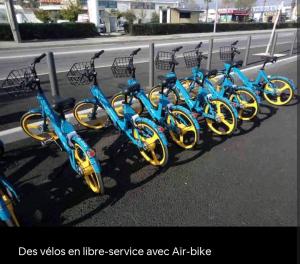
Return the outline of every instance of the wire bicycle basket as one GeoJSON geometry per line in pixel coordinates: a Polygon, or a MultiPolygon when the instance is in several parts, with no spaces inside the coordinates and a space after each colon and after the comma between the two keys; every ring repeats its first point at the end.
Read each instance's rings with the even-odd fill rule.
{"type": "Polygon", "coordinates": [[[192,50],[183,53],[185,63],[187,68],[190,68],[195,67],[201,64],[201,56],[202,52],[200,52],[197,50],[192,50]]]}
{"type": "Polygon", "coordinates": [[[156,69],[163,70],[169,70],[171,69],[173,64],[174,64],[173,58],[173,54],[171,52],[159,51],[156,56],[155,61],[155,63],[156,69]]]}
{"type": "Polygon", "coordinates": [[[229,61],[233,60],[233,54],[232,47],[230,46],[222,46],[224,47],[220,47],[220,53],[219,51],[220,59],[220,60],[225,61],[229,61]]]}
{"type": "Polygon", "coordinates": [[[130,65],[130,61],[133,59],[130,57],[118,57],[116,58],[115,58],[113,63],[111,67],[112,72],[114,77],[117,78],[130,77],[132,72],[130,68],[134,66],[132,65],[134,64],[130,65]]]}
{"type": "Polygon", "coordinates": [[[91,81],[89,77],[91,71],[91,67],[90,62],[76,62],[78,63],[74,63],[67,74],[67,77],[69,81],[73,86],[86,85],[90,83],[91,81]]]}
{"type": "Polygon", "coordinates": [[[2,84],[1,87],[7,94],[13,97],[20,97],[31,94],[33,93],[34,89],[32,82],[31,83],[32,77],[31,69],[32,68],[28,67],[27,68],[23,68],[10,71],[10,72],[7,77],[2,84]]]}

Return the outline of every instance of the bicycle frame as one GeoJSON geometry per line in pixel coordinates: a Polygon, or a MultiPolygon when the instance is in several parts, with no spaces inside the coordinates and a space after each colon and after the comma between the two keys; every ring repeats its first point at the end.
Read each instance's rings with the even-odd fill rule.
{"type": "MultiPolygon", "coordinates": [[[[0,176],[0,188],[4,187],[4,188],[8,190],[12,196],[16,201],[19,201],[19,197],[13,187],[8,181],[3,178],[5,177],[0,176]]],[[[4,221],[5,222],[9,220],[10,218],[10,213],[5,202],[0,195],[0,220],[4,221]]]]}
{"type": "MultiPolygon", "coordinates": [[[[103,107],[105,111],[108,115],[116,128],[118,128],[118,130],[123,131],[127,136],[138,148],[142,148],[144,147],[143,143],[139,140],[137,140],[133,137],[132,128],[134,127],[133,122],[141,120],[142,118],[138,116],[132,107],[127,103],[128,102],[123,103],[124,113],[124,119],[122,119],[118,116],[116,112],[109,102],[99,86],[95,83],[90,89],[91,93],[93,96],[93,98],[85,99],[84,98],[83,102],[89,103],[103,107]]],[[[94,113],[96,109],[94,107],[94,113]]]]}
{"type": "MultiPolygon", "coordinates": [[[[39,103],[40,108],[33,109],[28,112],[31,113],[41,113],[43,118],[43,130],[47,129],[46,119],[49,118],[50,122],[64,149],[67,153],[69,155],[69,159],[72,167],[76,172],[79,172],[79,168],[75,160],[75,155],[72,141],[76,142],[82,147],[84,151],[88,153],[90,149],[76,132],[72,124],[67,121],[64,117],[60,117],[57,113],[55,113],[48,101],[44,93],[40,87],[38,87],[37,99],[39,103]]],[[[97,174],[101,172],[100,164],[96,160],[92,160],[91,162],[94,169],[97,174]]]]}

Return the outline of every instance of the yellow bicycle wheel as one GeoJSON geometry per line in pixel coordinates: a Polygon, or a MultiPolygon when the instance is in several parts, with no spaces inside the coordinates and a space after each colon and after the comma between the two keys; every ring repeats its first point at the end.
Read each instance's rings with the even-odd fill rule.
{"type": "Polygon", "coordinates": [[[236,129],[237,121],[231,108],[227,103],[219,99],[214,99],[210,101],[210,103],[205,108],[204,113],[209,114],[212,109],[216,116],[215,120],[208,118],[206,118],[206,123],[207,121],[208,126],[212,131],[218,135],[228,135],[232,134],[235,130],[236,129]]]}
{"type": "MultiPolygon", "coordinates": [[[[181,83],[186,90],[188,91],[191,98],[191,99],[195,99],[197,96],[199,92],[199,89],[202,87],[197,83],[195,83],[193,88],[191,90],[191,86],[193,82],[192,80],[182,80],[181,83]]],[[[180,100],[184,100],[181,96],[180,99],[180,100]]]]}
{"type": "MultiPolygon", "coordinates": [[[[160,98],[161,86],[155,86],[157,87],[153,87],[149,93],[148,97],[151,103],[154,107],[158,107],[159,102],[160,98]]],[[[170,103],[172,103],[176,105],[178,103],[179,97],[176,92],[172,89],[170,89],[164,88],[167,89],[163,92],[167,93],[167,97],[168,97],[170,103]]]]}
{"type": "MultiPolygon", "coordinates": [[[[112,99],[111,104],[114,109],[119,117],[123,117],[124,116],[123,109],[123,102],[125,101],[125,97],[123,93],[117,93],[112,99]]],[[[142,114],[143,110],[143,105],[139,98],[133,98],[131,104],[131,106],[138,115],[142,114]]]]}
{"type": "Polygon", "coordinates": [[[160,137],[153,127],[152,127],[148,124],[144,122],[139,122],[133,130],[133,135],[136,140],[140,140],[145,146],[144,148],[139,151],[146,161],[155,166],[163,166],[167,163],[168,159],[168,149],[163,143],[160,137]]]}
{"type": "Polygon", "coordinates": [[[3,200],[5,204],[10,215],[10,219],[8,220],[7,221],[7,225],[10,226],[14,226],[19,227],[20,225],[18,220],[16,216],[13,204],[13,202],[9,196],[9,195],[4,192],[0,190],[1,199],[3,200]]]}
{"type": "Polygon", "coordinates": [[[185,149],[190,149],[194,147],[197,143],[199,139],[199,135],[198,130],[197,130],[193,121],[187,114],[180,110],[173,110],[172,109],[171,114],[168,115],[167,120],[168,125],[174,124],[178,130],[178,132],[170,130],[169,132],[171,137],[176,144],[185,149]]]}
{"type": "Polygon", "coordinates": [[[281,79],[273,79],[269,81],[276,87],[275,90],[275,94],[271,94],[270,92],[274,92],[274,88],[272,88],[269,83],[265,85],[263,95],[264,93],[264,98],[271,104],[279,106],[285,105],[289,103],[292,99],[294,95],[294,91],[289,83],[281,79]]]}
{"type": "Polygon", "coordinates": [[[80,124],[85,127],[93,129],[99,129],[103,128],[106,124],[108,120],[108,117],[105,111],[99,106],[92,103],[80,102],[75,105],[73,112],[74,115],[79,124],[80,124]],[[94,109],[95,107],[95,111],[94,113],[94,109]]]}
{"type": "Polygon", "coordinates": [[[41,113],[31,113],[27,112],[29,113],[24,114],[21,119],[21,126],[25,133],[36,140],[40,141],[53,140],[57,140],[58,138],[54,131],[54,130],[51,126],[49,119],[46,119],[46,126],[47,127],[43,128],[44,123],[44,119],[41,113]]]}
{"type": "Polygon", "coordinates": [[[104,192],[104,187],[101,176],[100,174],[96,173],[91,163],[90,159],[88,155],[81,147],[81,146],[76,143],[74,145],[75,150],[74,151],[74,155],[76,162],[79,167],[81,173],[90,189],[95,193],[98,193],[103,194],[104,192]]]}
{"type": "Polygon", "coordinates": [[[236,98],[240,106],[238,110],[239,118],[242,120],[247,121],[252,119],[257,115],[259,107],[259,105],[255,96],[246,90],[242,89],[239,89],[233,94],[229,97],[229,100],[234,103],[236,98]]]}

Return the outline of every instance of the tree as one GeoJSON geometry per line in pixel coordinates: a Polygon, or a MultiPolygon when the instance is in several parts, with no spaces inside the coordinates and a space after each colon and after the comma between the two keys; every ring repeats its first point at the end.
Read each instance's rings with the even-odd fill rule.
{"type": "Polygon", "coordinates": [[[61,10],[60,13],[63,18],[64,19],[69,20],[71,22],[76,22],[79,14],[82,12],[82,8],[79,2],[79,0],[77,0],[74,2],[69,0],[68,6],[64,9],[61,10]]]}
{"type": "Polygon", "coordinates": [[[135,13],[131,10],[127,10],[129,11],[123,12],[121,16],[125,18],[128,22],[130,24],[134,24],[132,23],[136,20],[136,16],[135,13]]]}
{"type": "Polygon", "coordinates": [[[38,9],[34,11],[34,13],[37,18],[38,19],[44,23],[47,23],[51,21],[51,17],[49,11],[44,10],[40,9],[38,9]]]}
{"type": "Polygon", "coordinates": [[[206,18],[205,22],[207,23],[208,21],[208,17],[209,3],[213,1],[211,0],[204,0],[204,1],[206,4],[206,18]]]}
{"type": "Polygon", "coordinates": [[[159,19],[160,19],[158,14],[154,11],[152,14],[151,19],[151,23],[159,23],[159,19]]]}
{"type": "Polygon", "coordinates": [[[144,9],[141,9],[139,15],[138,14],[139,19],[138,17],[138,22],[139,24],[142,23],[146,16],[146,13],[144,9]]]}

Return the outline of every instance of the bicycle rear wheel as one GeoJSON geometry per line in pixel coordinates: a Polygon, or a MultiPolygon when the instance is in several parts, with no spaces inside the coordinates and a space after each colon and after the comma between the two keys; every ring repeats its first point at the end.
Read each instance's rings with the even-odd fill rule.
{"type": "MultiPolygon", "coordinates": [[[[119,117],[124,117],[123,106],[123,102],[125,101],[125,97],[123,93],[119,93],[115,95],[114,95],[111,101],[111,104],[114,109],[119,117]]],[[[135,97],[133,97],[130,105],[138,115],[142,114],[144,107],[140,99],[135,97]]]]}
{"type": "Polygon", "coordinates": [[[20,122],[21,122],[21,126],[24,132],[31,137],[36,140],[40,141],[53,140],[57,140],[58,138],[54,130],[51,126],[50,120],[46,117],[46,121],[44,124],[44,118],[40,112],[32,113],[28,112],[23,115],[20,122]]]}
{"type": "Polygon", "coordinates": [[[288,104],[292,99],[294,96],[294,91],[291,85],[285,80],[278,77],[279,78],[274,78],[270,79],[270,81],[273,85],[276,88],[274,88],[269,84],[267,83],[264,88],[264,92],[263,93],[264,97],[270,104],[280,106],[288,104]]]}
{"type": "Polygon", "coordinates": [[[196,126],[195,122],[188,114],[183,111],[179,109],[173,109],[167,118],[167,124],[171,127],[173,124],[175,127],[175,129],[169,129],[170,136],[177,145],[185,149],[190,149],[192,148],[198,143],[199,139],[199,132],[196,126]]]}
{"type": "Polygon", "coordinates": [[[99,106],[93,103],[87,102],[83,102],[83,101],[77,103],[74,108],[73,113],[78,123],[85,127],[93,129],[100,129],[104,127],[105,127],[106,123],[107,123],[108,119],[107,113],[99,106]]]}
{"type": "MultiPolygon", "coordinates": [[[[151,89],[148,95],[148,97],[152,105],[157,108],[159,103],[160,99],[161,86],[156,86],[151,89]]],[[[164,88],[167,90],[165,91],[164,91],[168,98],[170,103],[174,104],[174,105],[178,104],[179,98],[179,96],[177,92],[173,89],[164,88]]]]}

